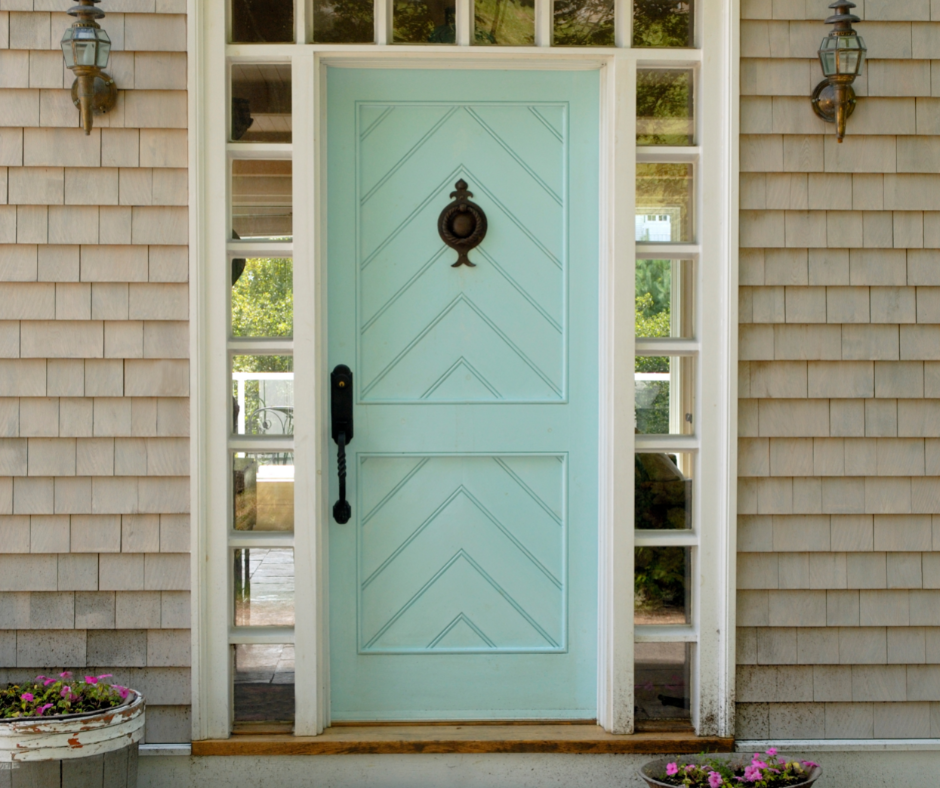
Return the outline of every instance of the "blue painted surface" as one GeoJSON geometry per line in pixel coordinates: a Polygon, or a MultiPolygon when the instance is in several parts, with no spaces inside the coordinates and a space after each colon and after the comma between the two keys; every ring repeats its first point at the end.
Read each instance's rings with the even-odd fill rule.
{"type": "MultiPolygon", "coordinates": [[[[592,718],[596,715],[597,435],[598,73],[594,72],[422,71],[330,68],[328,75],[328,197],[329,366],[345,362],[355,371],[357,435],[349,448],[349,487],[354,519],[330,528],[331,703],[333,720],[395,720],[592,718]],[[437,218],[461,177],[488,218],[488,235],[469,255],[476,267],[451,268],[457,254],[437,236],[437,218]]],[[[335,495],[335,456],[329,470],[335,495]]]]}

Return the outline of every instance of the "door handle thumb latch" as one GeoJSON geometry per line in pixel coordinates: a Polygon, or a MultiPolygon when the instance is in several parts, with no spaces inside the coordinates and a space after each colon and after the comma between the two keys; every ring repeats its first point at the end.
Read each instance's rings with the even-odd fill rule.
{"type": "Polygon", "coordinates": [[[335,367],[331,374],[331,406],[332,438],[338,445],[337,462],[339,485],[339,498],[333,506],[333,518],[339,524],[346,524],[351,518],[351,507],[346,498],[346,446],[353,440],[353,374],[348,366],[341,364],[335,367]]]}

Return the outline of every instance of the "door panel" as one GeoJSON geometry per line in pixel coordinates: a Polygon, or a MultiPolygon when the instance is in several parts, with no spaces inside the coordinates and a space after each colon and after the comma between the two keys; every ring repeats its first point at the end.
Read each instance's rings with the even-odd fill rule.
{"type": "MultiPolygon", "coordinates": [[[[532,105],[501,106],[448,104],[435,106],[359,103],[359,163],[360,191],[358,215],[362,274],[358,282],[360,313],[360,353],[363,399],[368,402],[503,400],[546,401],[564,399],[564,200],[565,138],[537,119],[532,105]],[[432,230],[458,179],[471,183],[473,198],[490,219],[487,243],[473,255],[484,258],[488,273],[476,276],[455,276],[446,263],[455,255],[432,230]],[[441,179],[441,169],[428,162],[460,162],[441,179]]],[[[564,123],[566,106],[539,106],[540,111],[564,123]]]]}
{"type": "Polygon", "coordinates": [[[424,653],[433,650],[502,652],[560,650],[564,641],[564,571],[566,542],[563,523],[565,471],[563,456],[511,457],[491,456],[410,458],[404,469],[399,458],[360,455],[359,486],[363,491],[373,486],[373,478],[386,478],[395,472],[382,466],[393,465],[405,475],[373,509],[362,508],[359,562],[360,590],[360,652],[424,653]],[[547,501],[539,497],[524,478],[550,490],[547,501]]]}
{"type": "Polygon", "coordinates": [[[416,719],[591,718],[596,709],[597,405],[598,73],[330,69],[328,73],[328,262],[330,366],[346,362],[355,374],[356,436],[348,448],[353,520],[330,528],[331,700],[334,720],[416,719]],[[461,177],[488,218],[488,236],[469,256],[476,267],[450,267],[458,255],[438,237],[437,220],[461,177]]]}

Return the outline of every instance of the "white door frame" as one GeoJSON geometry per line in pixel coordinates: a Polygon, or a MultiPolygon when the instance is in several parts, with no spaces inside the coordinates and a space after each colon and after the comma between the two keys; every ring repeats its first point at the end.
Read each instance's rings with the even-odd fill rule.
{"type": "MultiPolygon", "coordinates": [[[[393,68],[601,69],[600,296],[598,305],[600,392],[598,623],[598,722],[611,733],[633,733],[633,645],[635,641],[697,641],[693,714],[699,735],[733,734],[736,440],[737,270],[738,0],[699,0],[697,36],[706,49],[446,47],[353,45],[225,45],[226,15],[223,0],[189,0],[190,289],[192,389],[192,515],[193,739],[225,738],[231,733],[231,643],[295,643],[296,735],[317,735],[329,724],[328,607],[328,463],[325,258],[325,76],[327,67],[393,68]],[[231,236],[226,197],[230,157],[293,158],[294,239],[277,250],[294,256],[294,303],[308,305],[294,312],[294,338],[280,344],[295,355],[295,477],[295,531],[275,538],[295,551],[295,628],[235,633],[231,625],[232,589],[230,550],[253,538],[229,535],[230,475],[226,457],[238,441],[231,439],[227,410],[219,407],[228,389],[228,259],[249,250],[226,243],[231,236]],[[696,340],[656,340],[658,350],[699,356],[697,435],[633,438],[634,260],[657,253],[700,261],[696,340]],[[635,545],[647,543],[633,532],[633,456],[635,450],[697,452],[695,531],[670,542],[697,547],[697,563],[711,568],[698,574],[693,626],[635,633],[633,621],[633,558],[635,545]],[[291,62],[293,91],[293,144],[228,144],[228,62],[291,62]],[[696,244],[653,247],[634,242],[635,173],[638,160],[697,162],[696,244]],[[637,66],[695,66],[697,135],[709,148],[636,148],[635,97],[637,66]]],[[[545,0],[537,0],[537,20],[550,19],[545,0]]],[[[629,41],[629,29],[618,25],[617,42],[629,41]]],[[[310,8],[302,0],[296,4],[301,18],[310,8]]],[[[470,37],[458,24],[458,42],[470,37]]]]}

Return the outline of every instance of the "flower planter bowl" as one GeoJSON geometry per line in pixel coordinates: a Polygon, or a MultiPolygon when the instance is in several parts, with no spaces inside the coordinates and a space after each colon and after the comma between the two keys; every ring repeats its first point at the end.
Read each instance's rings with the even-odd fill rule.
{"type": "Polygon", "coordinates": [[[107,786],[117,788],[136,788],[138,744],[143,735],[145,716],[144,698],[133,690],[125,702],[108,710],[53,717],[16,718],[0,720],[0,785],[9,785],[10,775],[3,773],[14,769],[12,783],[57,788],[64,785],[79,788],[107,786]]]}
{"type": "MultiPolygon", "coordinates": [[[[679,761],[683,763],[692,763],[699,764],[714,760],[718,760],[735,763],[740,762],[742,766],[750,763],[751,753],[722,754],[707,755],[668,757],[649,762],[640,769],[640,775],[651,788],[677,788],[673,784],[662,781],[659,777],[665,774],[667,764],[679,761]]],[[[789,788],[808,788],[821,776],[822,772],[820,766],[815,766],[810,769],[806,780],[786,787],[789,788]]],[[[787,759],[778,756],[782,761],[787,759]]],[[[748,783],[742,783],[744,787],[748,783]]]]}

